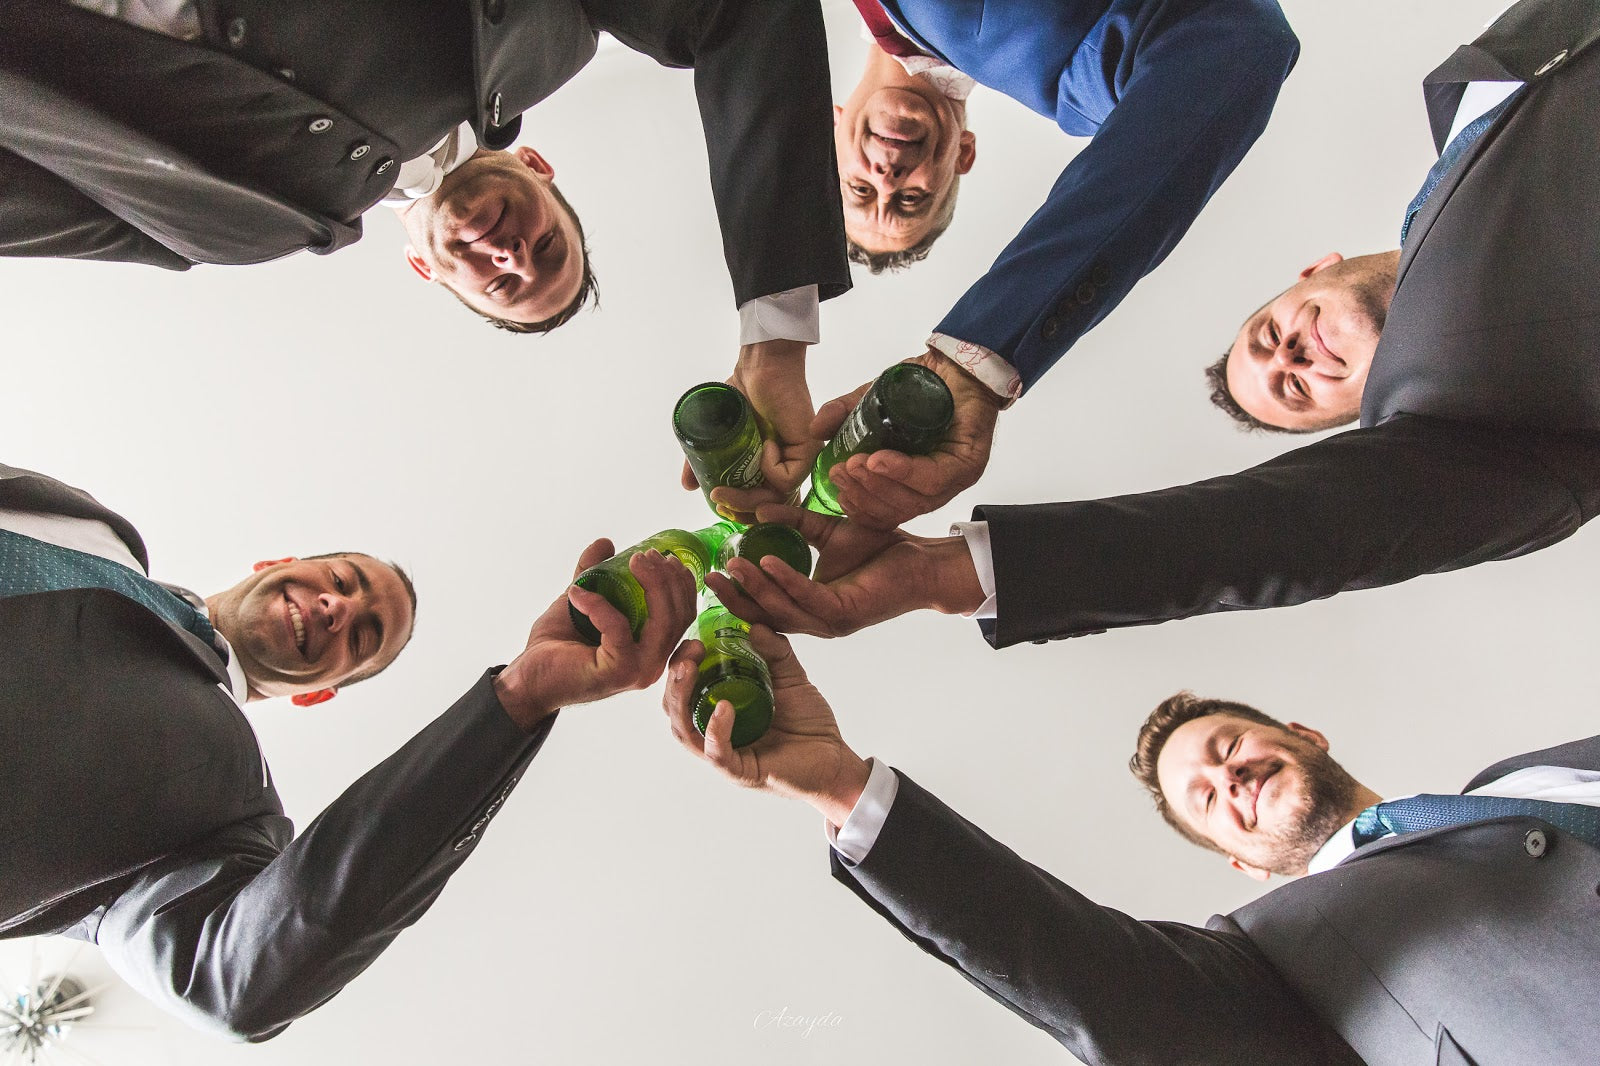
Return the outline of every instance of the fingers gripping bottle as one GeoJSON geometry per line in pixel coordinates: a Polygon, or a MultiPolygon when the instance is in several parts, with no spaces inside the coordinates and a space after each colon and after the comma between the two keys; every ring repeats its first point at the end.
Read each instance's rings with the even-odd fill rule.
{"type": "Polygon", "coordinates": [[[741,392],[732,386],[713,382],[695,386],[684,393],[675,406],[673,418],[674,431],[709,506],[725,518],[730,517],[711,500],[711,490],[717,487],[751,488],[762,483],[761,458],[764,441],[753,410],[741,392]]]}
{"type": "Polygon", "coordinates": [[[928,454],[943,440],[954,413],[952,393],[936,373],[916,363],[898,363],[882,373],[818,455],[811,477],[811,489],[802,505],[811,510],[837,516],[843,514],[828,471],[853,455],[888,449],[912,455],[928,454]]]}
{"type": "MultiPolygon", "coordinates": [[[[703,599],[704,608],[697,621],[697,636],[705,648],[691,699],[694,725],[703,735],[719,701],[728,700],[733,706],[735,717],[731,739],[734,747],[744,747],[762,737],[770,726],[774,704],[769,668],[749,640],[750,626],[727,610],[715,597],[708,592],[703,599]]],[[[757,525],[723,542],[718,558],[719,568],[735,555],[756,563],[767,554],[774,554],[806,576],[811,572],[811,552],[801,535],[789,527],[769,523],[757,525]]]]}
{"type": "MultiPolygon", "coordinates": [[[[585,570],[573,581],[577,586],[601,595],[628,620],[635,641],[649,616],[644,589],[630,571],[628,560],[640,551],[655,550],[676,556],[693,575],[698,589],[703,588],[705,572],[711,568],[722,543],[736,527],[729,523],[721,523],[693,533],[678,528],[664,530],[585,570]]],[[[582,640],[594,646],[601,645],[600,633],[583,613],[568,601],[572,623],[582,640]]]]}

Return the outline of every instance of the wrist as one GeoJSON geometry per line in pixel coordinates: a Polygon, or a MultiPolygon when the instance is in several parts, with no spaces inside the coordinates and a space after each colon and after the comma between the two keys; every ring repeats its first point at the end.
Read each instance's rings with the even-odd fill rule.
{"type": "Polygon", "coordinates": [[[538,698],[538,686],[523,663],[524,657],[520,657],[495,675],[494,684],[496,696],[505,712],[519,728],[526,732],[532,732],[546,718],[560,708],[547,704],[538,698]]]}
{"type": "Polygon", "coordinates": [[[803,798],[833,826],[842,827],[857,804],[871,775],[871,765],[841,741],[840,764],[832,782],[823,788],[805,794],[803,798]]]}
{"type": "Polygon", "coordinates": [[[797,365],[803,367],[808,345],[804,340],[770,339],[741,345],[738,361],[742,367],[772,369],[791,368],[797,365]]]}
{"type": "Polygon", "coordinates": [[[973,561],[971,551],[964,537],[956,535],[943,538],[929,538],[922,543],[925,566],[925,577],[930,608],[945,614],[967,615],[981,607],[987,598],[973,561]]]}

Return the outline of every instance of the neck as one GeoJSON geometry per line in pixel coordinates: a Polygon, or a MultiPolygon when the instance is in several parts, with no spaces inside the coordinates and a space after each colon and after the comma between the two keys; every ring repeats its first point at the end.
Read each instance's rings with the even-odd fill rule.
{"type": "Polygon", "coordinates": [[[1347,824],[1352,821],[1365,809],[1383,801],[1383,797],[1365,786],[1358,783],[1357,784],[1351,807],[1347,812],[1341,825],[1347,824]]]}

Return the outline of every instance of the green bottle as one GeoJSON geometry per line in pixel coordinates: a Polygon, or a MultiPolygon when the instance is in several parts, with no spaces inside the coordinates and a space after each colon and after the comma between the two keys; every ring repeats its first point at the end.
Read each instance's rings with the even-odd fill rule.
{"type": "Polygon", "coordinates": [[[697,636],[705,648],[692,695],[693,719],[696,729],[704,736],[711,716],[719,700],[727,700],[733,705],[735,716],[731,739],[734,747],[744,747],[759,739],[769,728],[774,706],[771,678],[767,665],[749,642],[750,626],[732,614],[713,597],[707,595],[708,605],[697,619],[697,636]]]}
{"type": "MultiPolygon", "coordinates": [[[[679,529],[664,530],[585,570],[573,581],[577,586],[601,595],[627,618],[636,641],[649,614],[643,588],[629,570],[628,561],[636,553],[653,549],[675,555],[693,574],[698,589],[703,589],[705,572],[710,569],[723,541],[737,528],[730,523],[719,524],[694,533],[679,529]]],[[[600,633],[583,613],[569,601],[569,615],[581,639],[594,646],[601,645],[600,633]]]]}
{"type": "Polygon", "coordinates": [[[918,364],[900,362],[884,371],[818,455],[811,477],[811,488],[803,504],[808,509],[835,516],[843,514],[828,471],[851,456],[886,449],[913,455],[927,454],[942,441],[955,412],[951,392],[936,373],[918,364]]]}
{"type": "Polygon", "coordinates": [[[809,576],[812,568],[812,555],[810,547],[798,530],[780,523],[758,523],[740,531],[736,529],[722,543],[715,556],[715,569],[726,572],[728,560],[736,557],[744,558],[758,566],[761,559],[769,555],[775,556],[803,575],[809,576]]]}
{"type": "Polygon", "coordinates": [[[753,410],[738,388],[723,383],[709,382],[691,388],[676,403],[673,418],[673,429],[710,507],[719,515],[732,518],[711,500],[711,490],[719,486],[749,489],[763,482],[760,461],[764,442],[753,410]]]}

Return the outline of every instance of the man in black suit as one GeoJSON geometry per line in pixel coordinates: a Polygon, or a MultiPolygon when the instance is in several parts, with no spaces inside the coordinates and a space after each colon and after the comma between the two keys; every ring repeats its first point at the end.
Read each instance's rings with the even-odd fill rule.
{"type": "MultiPolygon", "coordinates": [[[[719,706],[703,739],[693,727],[690,700],[699,644],[688,642],[670,663],[665,706],[678,740],[738,783],[806,801],[826,817],[834,875],[919,947],[948,963],[981,990],[1059,1041],[1085,1063],[1289,1063],[1385,1066],[1572,1066],[1593,1061],[1593,1004],[1600,987],[1600,928],[1594,920],[1600,872],[1600,737],[1520,756],[1481,772],[1460,796],[1415,797],[1383,803],[1328,756],[1325,736],[1302,725],[1280,723],[1247,706],[1180,695],[1157,709],[1142,732],[1135,766],[1180,830],[1257,876],[1309,874],[1202,928],[1171,922],[1144,922],[1092,902],[966,821],[898,770],[856,755],[841,738],[832,712],[793,657],[787,641],[757,627],[756,645],[771,665],[778,699],[770,732],[749,748],[731,748],[732,707],[719,706]]],[[[1105,833],[1087,822],[1075,830],[1088,839],[1105,833]]]]}
{"type": "MultiPolygon", "coordinates": [[[[575,589],[570,597],[602,631],[600,650],[577,639],[564,594],[535,622],[525,651],[505,669],[490,669],[457,703],[343,793],[297,838],[241,705],[250,699],[299,694],[308,704],[386,667],[410,637],[414,614],[410,586],[399,570],[357,553],[266,563],[241,583],[204,601],[147,579],[145,549],[133,526],[83,492],[29,471],[0,466],[0,694],[7,742],[0,747],[5,862],[0,871],[0,937],[61,933],[96,942],[113,968],[137,990],[198,1026],[235,1038],[264,1040],[334,995],[423,914],[476,844],[548,734],[559,708],[653,683],[694,612],[694,581],[680,563],[657,555],[636,557],[632,567],[649,597],[652,617],[636,644],[625,619],[599,597],[575,589]]],[[[579,569],[613,553],[609,541],[598,541],[583,554],[579,569]]]]}
{"type": "MultiPolygon", "coordinates": [[[[496,325],[519,332],[541,332],[570,320],[594,288],[581,223],[553,184],[554,168],[532,147],[511,148],[524,112],[564,84],[592,59],[602,30],[666,65],[693,69],[742,342],[734,375],[784,444],[808,441],[813,407],[804,380],[805,346],[817,340],[817,302],[846,292],[850,285],[830,132],[830,91],[823,22],[817,0],[769,0],[731,4],[702,0],[478,0],[374,5],[370,0],[196,0],[163,5],[164,18],[136,17],[140,4],[111,19],[62,0],[19,0],[0,8],[0,184],[7,190],[0,225],[0,254],[119,260],[185,270],[193,263],[251,264],[300,251],[331,252],[360,238],[362,213],[386,198],[403,211],[412,267],[496,325]]],[[[803,462],[770,473],[797,484],[803,462]]]]}
{"type": "MultiPolygon", "coordinates": [[[[736,562],[731,571],[759,606],[723,581],[729,608],[784,629],[836,635],[919,607],[979,613],[985,635],[996,647],[1222,611],[1282,606],[1529,553],[1571,535],[1600,509],[1600,293],[1591,282],[1600,241],[1600,211],[1590,174],[1572,161],[1599,157],[1600,9],[1585,0],[1522,0],[1425,80],[1425,93],[1444,156],[1407,218],[1403,249],[1349,260],[1329,256],[1308,268],[1300,282],[1248,319],[1221,371],[1241,405],[1277,425],[1309,430],[1360,415],[1361,426],[1237,474],[1155,492],[1100,500],[1030,506],[980,506],[960,537],[925,540],[807,519],[813,539],[830,543],[817,565],[824,585],[805,582],[773,560],[767,575],[736,562]]],[[[840,474],[863,492],[895,491],[894,483],[855,461],[840,474]]]]}

